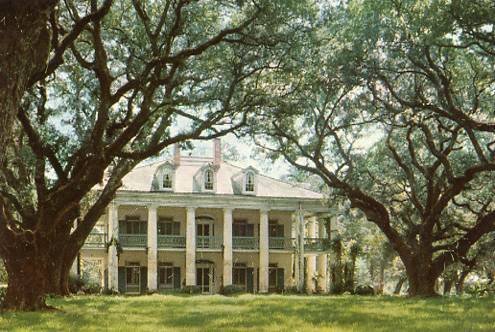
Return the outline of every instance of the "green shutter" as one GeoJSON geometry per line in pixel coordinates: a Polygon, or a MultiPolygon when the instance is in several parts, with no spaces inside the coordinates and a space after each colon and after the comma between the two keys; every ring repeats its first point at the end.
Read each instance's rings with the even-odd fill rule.
{"type": "Polygon", "coordinates": [[[173,225],[173,229],[172,234],[175,235],[180,235],[180,223],[178,222],[174,222],[173,225]]]}
{"type": "Polygon", "coordinates": [[[147,267],[141,267],[140,270],[140,292],[142,293],[146,293],[147,291],[147,267]]]}
{"type": "Polygon", "coordinates": [[[246,279],[247,292],[254,292],[254,269],[252,268],[247,268],[247,281],[246,279]]]}
{"type": "Polygon", "coordinates": [[[282,268],[278,268],[277,271],[277,289],[280,290],[284,290],[284,269],[282,268]]]}
{"type": "Polygon", "coordinates": [[[104,290],[108,290],[108,269],[105,269],[104,272],[104,290]]]}
{"type": "Polygon", "coordinates": [[[173,269],[174,285],[174,289],[180,289],[181,287],[181,280],[180,271],[180,267],[174,267],[173,269]]]}
{"type": "Polygon", "coordinates": [[[118,267],[118,289],[119,293],[125,293],[126,289],[126,268],[124,267],[118,267]]]}

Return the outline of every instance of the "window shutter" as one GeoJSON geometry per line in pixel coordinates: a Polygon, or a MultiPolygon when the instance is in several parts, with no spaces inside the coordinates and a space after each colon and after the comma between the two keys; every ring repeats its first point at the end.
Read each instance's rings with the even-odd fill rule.
{"type": "Polygon", "coordinates": [[[141,267],[140,270],[140,292],[143,293],[147,292],[147,267],[141,267]]]}
{"type": "Polygon", "coordinates": [[[108,290],[108,269],[105,269],[104,272],[104,289],[107,290],[108,290]]]}
{"type": "Polygon", "coordinates": [[[254,224],[247,224],[246,227],[246,236],[253,237],[254,235],[254,224]]]}
{"type": "Polygon", "coordinates": [[[175,267],[173,268],[174,282],[174,289],[180,289],[181,287],[180,267],[175,267]]]}
{"type": "Polygon", "coordinates": [[[178,222],[174,222],[173,225],[173,230],[172,234],[175,235],[180,235],[180,223],[178,222]]]}
{"type": "Polygon", "coordinates": [[[124,221],[119,221],[119,233],[123,233],[123,234],[127,233],[126,222],[124,221]]]}
{"type": "Polygon", "coordinates": [[[125,267],[118,267],[118,289],[119,293],[125,293],[126,289],[126,272],[125,267]]]}
{"type": "Polygon", "coordinates": [[[277,288],[282,291],[283,289],[284,291],[284,269],[282,268],[278,268],[277,271],[277,288]]]}
{"type": "Polygon", "coordinates": [[[247,278],[246,282],[247,292],[254,292],[254,269],[252,268],[247,268],[247,278]]]}

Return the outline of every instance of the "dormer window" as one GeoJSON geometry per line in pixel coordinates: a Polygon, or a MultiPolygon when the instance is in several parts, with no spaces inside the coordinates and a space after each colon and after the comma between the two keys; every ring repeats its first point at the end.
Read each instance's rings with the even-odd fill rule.
{"type": "Polygon", "coordinates": [[[165,172],[167,173],[164,173],[162,181],[162,188],[165,189],[172,189],[172,176],[170,172],[165,172]]]}
{"type": "Polygon", "coordinates": [[[205,171],[204,178],[204,189],[207,190],[213,190],[214,188],[214,174],[212,169],[208,169],[205,171]]]}
{"type": "Polygon", "coordinates": [[[252,172],[248,172],[246,175],[245,182],[245,191],[248,192],[254,192],[255,180],[254,175],[252,172]]]}
{"type": "Polygon", "coordinates": [[[239,176],[237,181],[239,186],[241,190],[241,194],[248,195],[257,195],[258,179],[259,181],[257,174],[258,174],[257,170],[252,167],[248,167],[247,169],[243,170],[243,171],[239,176]]]}

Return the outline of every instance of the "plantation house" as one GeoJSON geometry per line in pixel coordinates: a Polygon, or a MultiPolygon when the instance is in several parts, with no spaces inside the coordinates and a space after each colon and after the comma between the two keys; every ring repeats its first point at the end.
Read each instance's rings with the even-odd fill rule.
{"type": "Polygon", "coordinates": [[[214,157],[184,157],[176,145],[172,160],[157,162],[136,168],[123,179],[123,185],[87,240],[80,254],[82,266],[92,265],[99,271],[101,286],[124,293],[138,293],[195,286],[205,293],[217,293],[225,286],[234,285],[251,292],[266,293],[304,285],[308,292],[327,291],[327,257],[328,241],[322,221],[328,211],[321,194],[261,175],[254,167],[240,168],[222,161],[220,140],[214,140],[214,157]]]}

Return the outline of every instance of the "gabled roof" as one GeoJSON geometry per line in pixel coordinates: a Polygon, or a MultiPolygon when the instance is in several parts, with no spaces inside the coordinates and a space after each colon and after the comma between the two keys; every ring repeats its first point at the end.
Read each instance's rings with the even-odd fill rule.
{"type": "MultiPolygon", "coordinates": [[[[202,193],[198,188],[197,179],[203,168],[212,162],[213,158],[181,156],[180,165],[175,166],[174,175],[174,193],[183,193],[187,194],[196,193],[202,193]]],[[[257,173],[257,185],[256,196],[263,197],[298,198],[320,199],[324,198],[322,194],[303,188],[299,186],[265,176],[257,173]]],[[[153,183],[157,181],[156,176],[158,171],[165,165],[170,166],[170,161],[161,161],[137,167],[125,176],[122,181],[123,185],[119,190],[120,191],[154,192],[159,191],[153,183]]],[[[247,170],[222,161],[216,171],[216,190],[214,194],[225,195],[240,195],[239,176],[247,170]]],[[[250,166],[249,169],[255,169],[250,166]]]]}

